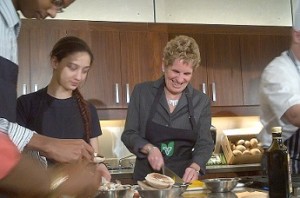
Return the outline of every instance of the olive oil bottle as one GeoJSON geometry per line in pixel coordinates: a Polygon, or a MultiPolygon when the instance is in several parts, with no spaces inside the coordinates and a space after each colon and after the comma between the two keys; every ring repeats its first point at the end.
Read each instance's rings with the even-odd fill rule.
{"type": "Polygon", "coordinates": [[[269,188],[269,198],[286,198],[291,197],[292,190],[291,175],[291,171],[290,167],[289,156],[287,148],[283,143],[282,136],[282,127],[272,127],[272,143],[268,149],[266,155],[267,153],[267,160],[269,188]]]}

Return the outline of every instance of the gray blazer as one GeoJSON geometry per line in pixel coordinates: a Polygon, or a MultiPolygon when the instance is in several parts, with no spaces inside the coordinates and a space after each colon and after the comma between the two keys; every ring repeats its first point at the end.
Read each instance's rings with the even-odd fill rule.
{"type": "MultiPolygon", "coordinates": [[[[140,152],[140,149],[149,142],[145,137],[146,126],[151,106],[160,85],[164,79],[163,77],[156,81],[146,82],[138,84],[134,87],[131,97],[126,119],[125,128],[121,138],[126,147],[139,158],[145,158],[147,156],[140,152]]],[[[201,168],[201,170],[204,174],[207,161],[208,161],[211,156],[214,146],[210,131],[211,122],[210,99],[203,93],[195,89],[189,84],[188,88],[193,97],[192,98],[194,110],[194,114],[196,122],[198,137],[195,144],[193,154],[193,162],[197,163],[201,168]]],[[[183,94],[180,99],[179,102],[174,111],[170,114],[167,102],[165,97],[161,97],[157,108],[157,112],[154,116],[153,121],[159,124],[181,129],[187,129],[191,130],[192,126],[189,118],[187,97],[183,94]]]]}

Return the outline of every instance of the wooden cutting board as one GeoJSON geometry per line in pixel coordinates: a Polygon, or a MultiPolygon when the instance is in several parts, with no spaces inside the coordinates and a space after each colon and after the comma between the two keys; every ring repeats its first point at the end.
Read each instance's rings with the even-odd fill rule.
{"type": "Polygon", "coordinates": [[[236,193],[237,197],[240,198],[267,198],[269,197],[268,194],[269,193],[256,191],[252,192],[248,192],[248,191],[246,192],[242,192],[236,193]]]}

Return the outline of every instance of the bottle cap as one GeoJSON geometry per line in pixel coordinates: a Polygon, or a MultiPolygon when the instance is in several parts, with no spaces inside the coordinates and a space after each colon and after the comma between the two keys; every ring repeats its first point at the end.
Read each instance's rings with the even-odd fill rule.
{"type": "Polygon", "coordinates": [[[272,133],[281,133],[282,131],[282,127],[272,127],[272,133]]]}

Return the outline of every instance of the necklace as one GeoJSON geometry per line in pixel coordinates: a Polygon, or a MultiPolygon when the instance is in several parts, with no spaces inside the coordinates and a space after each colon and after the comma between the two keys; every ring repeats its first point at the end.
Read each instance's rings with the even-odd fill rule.
{"type": "Polygon", "coordinates": [[[178,99],[176,100],[170,99],[166,100],[168,101],[168,104],[175,107],[178,103],[179,100],[178,99]]]}

